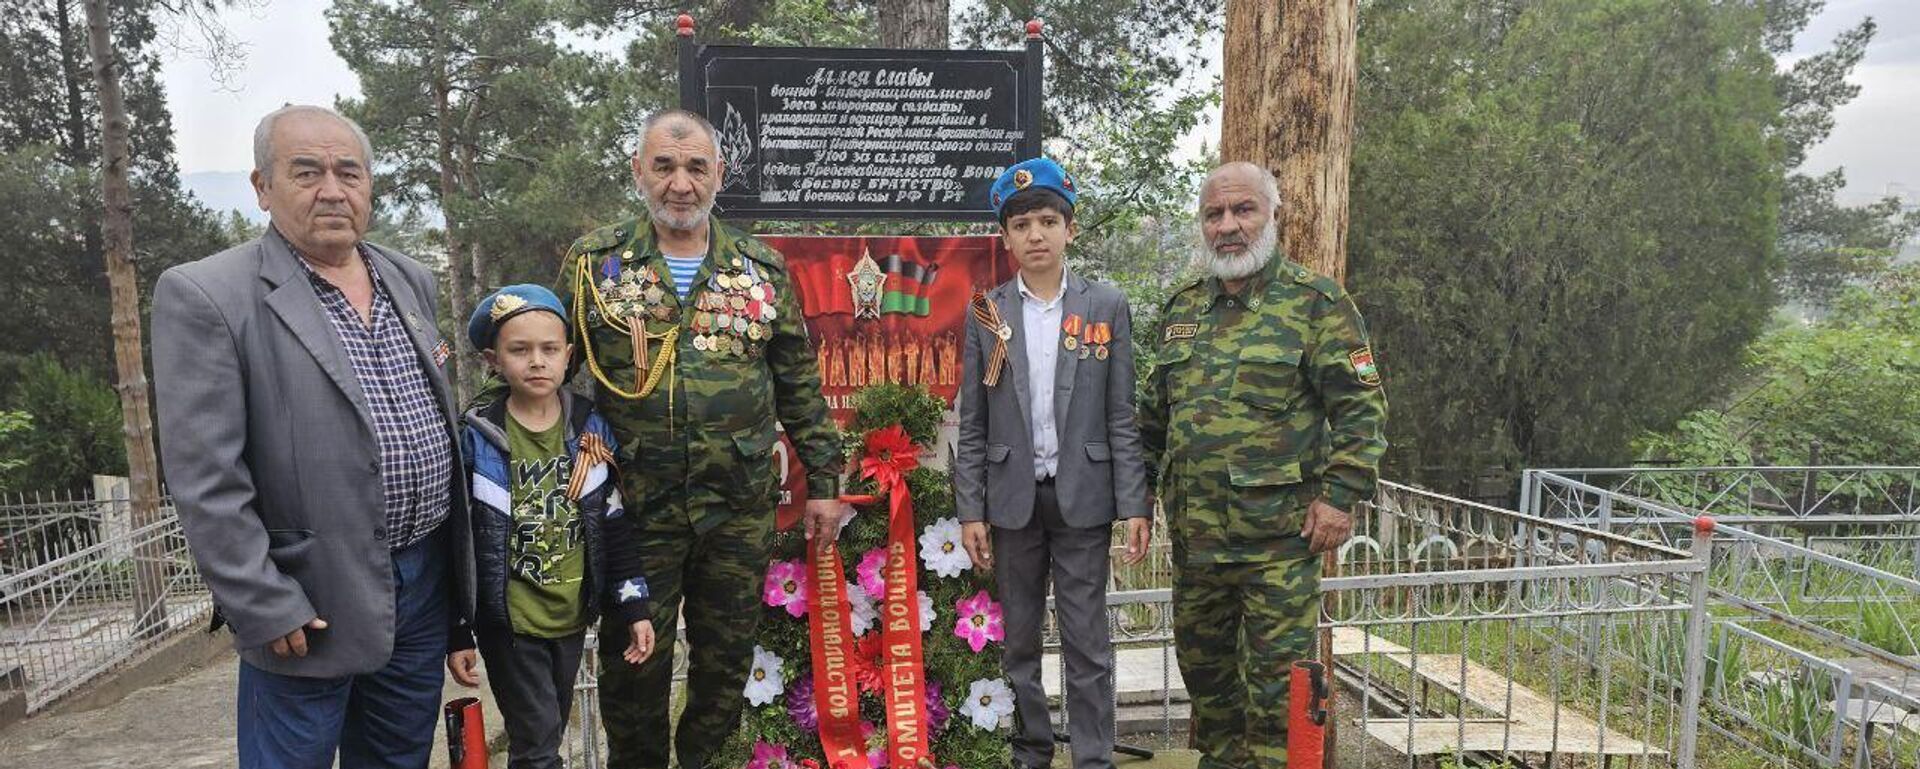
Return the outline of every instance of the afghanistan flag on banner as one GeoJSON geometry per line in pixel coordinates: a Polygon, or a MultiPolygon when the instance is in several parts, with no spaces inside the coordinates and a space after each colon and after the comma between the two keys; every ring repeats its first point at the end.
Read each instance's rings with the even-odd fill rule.
{"type": "Polygon", "coordinates": [[[917,254],[909,255],[894,253],[881,260],[882,269],[889,276],[886,282],[881,307],[882,314],[907,314],[924,317],[930,314],[929,293],[939,270],[939,264],[923,262],[917,254]]]}

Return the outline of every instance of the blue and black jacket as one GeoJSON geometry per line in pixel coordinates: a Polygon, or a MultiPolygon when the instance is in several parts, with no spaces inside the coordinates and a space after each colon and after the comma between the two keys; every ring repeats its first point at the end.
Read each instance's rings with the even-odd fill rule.
{"type": "MultiPolygon", "coordinates": [[[[512,632],[507,600],[507,583],[511,577],[509,539],[513,535],[511,466],[506,435],[506,395],[503,389],[498,397],[468,410],[463,419],[462,446],[470,481],[477,592],[474,625],[486,631],[512,632]]],[[[577,496],[587,563],[581,589],[586,622],[596,621],[604,606],[627,624],[649,618],[649,590],[641,568],[635,524],[622,505],[615,462],[595,462],[577,496]]],[[[583,439],[592,434],[607,448],[618,446],[606,421],[597,413],[590,400],[562,389],[563,420],[567,425],[568,474],[581,457],[583,439]]],[[[452,628],[450,650],[473,648],[473,627],[462,624],[452,628]]]]}

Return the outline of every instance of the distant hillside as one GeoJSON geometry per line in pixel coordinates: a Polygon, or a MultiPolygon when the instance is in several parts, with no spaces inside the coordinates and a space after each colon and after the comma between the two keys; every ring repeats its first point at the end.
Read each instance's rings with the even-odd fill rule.
{"type": "Polygon", "coordinates": [[[206,206],[218,213],[237,210],[248,220],[261,225],[269,220],[265,211],[260,210],[246,171],[187,172],[181,176],[183,186],[206,206]]]}

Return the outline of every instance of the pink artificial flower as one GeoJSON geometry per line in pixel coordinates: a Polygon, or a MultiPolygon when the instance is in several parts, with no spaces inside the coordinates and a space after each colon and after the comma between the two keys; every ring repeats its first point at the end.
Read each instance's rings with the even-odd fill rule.
{"type": "Polygon", "coordinates": [[[887,739],[883,734],[877,741],[873,736],[880,730],[877,725],[863,720],[860,725],[861,739],[871,745],[867,754],[869,766],[873,769],[886,769],[889,762],[889,753],[887,739]]]}
{"type": "Polygon", "coordinates": [[[753,757],[746,765],[745,769],[788,769],[787,748],[756,740],[753,751],[753,757]]]}
{"type": "Polygon", "coordinates": [[[775,562],[770,565],[766,575],[763,590],[763,601],[768,606],[784,608],[790,616],[797,618],[806,615],[809,589],[805,567],[798,560],[775,562]]]}
{"type": "Polygon", "coordinates": [[[966,640],[974,653],[978,653],[990,642],[1004,640],[1003,615],[1001,605],[992,600],[984,589],[970,597],[961,599],[956,606],[958,617],[954,631],[955,635],[966,640]]]}
{"type": "Polygon", "coordinates": [[[884,571],[888,555],[884,548],[873,548],[864,554],[857,569],[857,576],[859,584],[876,603],[885,603],[885,584],[884,571]]]}

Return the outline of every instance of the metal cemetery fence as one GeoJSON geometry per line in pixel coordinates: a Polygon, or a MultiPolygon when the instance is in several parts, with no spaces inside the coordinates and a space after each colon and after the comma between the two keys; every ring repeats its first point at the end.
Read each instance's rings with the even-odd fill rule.
{"type": "Polygon", "coordinates": [[[1707,583],[1710,606],[1704,708],[1708,730],[1778,766],[1920,767],[1920,615],[1920,515],[1914,494],[1920,468],[1858,467],[1800,468],[1683,468],[1528,471],[1523,481],[1523,507],[1540,516],[1682,547],[1690,543],[1694,516],[1709,512],[1719,518],[1707,583]]]}
{"type": "Polygon", "coordinates": [[[1358,513],[1356,537],[1342,548],[1337,569],[1326,579],[1322,626],[1328,633],[1345,704],[1337,707],[1339,766],[1423,766],[1484,764],[1694,768],[1705,622],[1701,599],[1707,548],[1679,549],[1385,483],[1375,503],[1358,513]]]}
{"type": "MultiPolygon", "coordinates": [[[[1357,531],[1325,578],[1321,632],[1334,660],[1334,753],[1338,767],[1442,767],[1458,765],[1552,765],[1556,767],[1717,767],[1715,749],[1832,766],[1915,767],[1911,701],[1902,675],[1878,676],[1850,662],[1852,655],[1908,670],[1912,627],[1900,613],[1920,604],[1920,582],[1827,552],[1835,547],[1865,547],[1858,529],[1828,526],[1807,546],[1723,524],[1713,537],[1696,537],[1691,510],[1641,499],[1608,486],[1528,475],[1531,515],[1384,482],[1378,499],[1356,511],[1357,531]],[[1861,635],[1859,627],[1889,610],[1884,635],[1861,635]]],[[[35,710],[172,635],[204,630],[208,604],[172,515],[149,527],[121,527],[124,502],[71,501],[60,504],[13,504],[0,511],[1,669],[26,688],[35,710]],[[143,614],[133,602],[134,572],[143,566],[165,574],[162,608],[143,614]],[[133,554],[150,545],[164,555],[143,565],[133,554]]],[[[1117,569],[1108,599],[1114,632],[1121,741],[1153,749],[1184,745],[1187,737],[1187,695],[1173,657],[1171,555],[1163,532],[1147,565],[1117,569]]],[[[587,654],[569,748],[575,767],[598,767],[603,755],[592,654],[587,654]]]]}
{"type": "MultiPolygon", "coordinates": [[[[1335,746],[1340,767],[1423,767],[1485,765],[1577,767],[1710,767],[1695,757],[1698,706],[1706,673],[1706,616],[1702,602],[1707,541],[1689,551],[1386,483],[1377,501],[1356,512],[1358,531],[1326,578],[1321,628],[1336,661],[1335,746]]],[[[1116,648],[1116,686],[1121,742],[1155,748],[1186,745],[1186,696],[1173,655],[1170,551],[1160,535],[1148,565],[1117,568],[1108,610],[1116,648]]],[[[569,748],[572,767],[599,767],[603,750],[590,653],[577,686],[577,706],[569,748]]],[[[1048,677],[1059,682],[1059,667],[1049,664],[1048,677]]]]}
{"type": "Polygon", "coordinates": [[[60,497],[0,500],[0,697],[8,690],[25,690],[28,711],[37,711],[90,680],[185,632],[204,632],[212,603],[192,564],[176,518],[168,506],[160,520],[138,528],[131,525],[128,500],[60,497]],[[149,600],[137,600],[142,572],[159,593],[149,600]]]}

